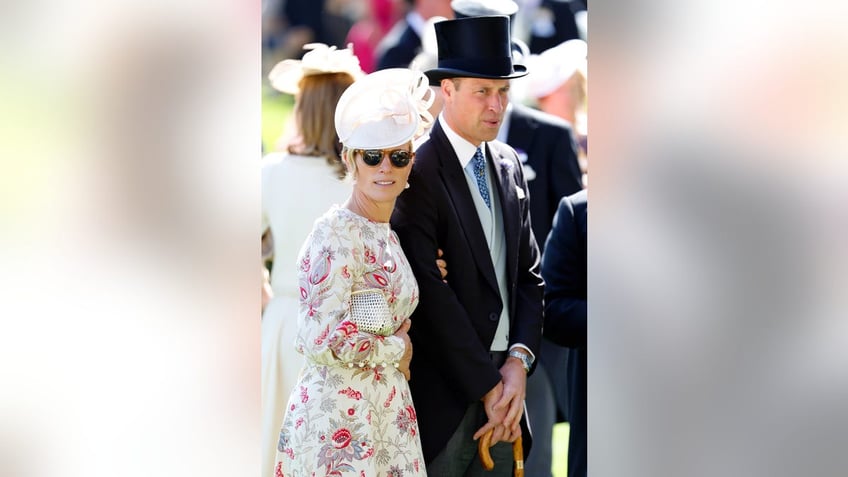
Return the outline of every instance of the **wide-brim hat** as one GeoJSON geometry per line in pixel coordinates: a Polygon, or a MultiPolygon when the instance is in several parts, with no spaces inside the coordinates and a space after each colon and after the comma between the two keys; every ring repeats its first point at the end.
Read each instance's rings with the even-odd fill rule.
{"type": "Polygon", "coordinates": [[[547,96],[555,91],[578,71],[585,75],[587,71],[587,61],[588,47],[587,42],[580,39],[571,39],[547,50],[538,55],[534,55],[527,59],[534,73],[527,78],[527,93],[537,99],[547,96]]]}
{"type": "Polygon", "coordinates": [[[460,77],[495,79],[508,79],[521,77],[528,73],[524,65],[514,64],[511,52],[511,42],[509,17],[497,15],[473,17],[442,21],[435,24],[438,52],[438,67],[425,72],[432,85],[438,85],[442,79],[460,77]]]}
{"type": "Polygon", "coordinates": [[[337,104],[334,121],[339,140],[345,146],[352,149],[381,149],[399,146],[417,139],[424,134],[434,119],[428,110],[435,97],[423,73],[405,68],[392,68],[375,72],[358,79],[344,91],[337,104]]]}
{"type": "Polygon", "coordinates": [[[269,74],[269,80],[273,88],[285,93],[295,95],[299,92],[299,83],[304,76],[337,73],[347,73],[356,79],[364,75],[360,66],[359,59],[355,56],[351,45],[344,49],[338,49],[334,46],[329,46],[322,43],[310,43],[303,46],[307,51],[301,60],[291,59],[283,60],[274,67],[269,74]]]}

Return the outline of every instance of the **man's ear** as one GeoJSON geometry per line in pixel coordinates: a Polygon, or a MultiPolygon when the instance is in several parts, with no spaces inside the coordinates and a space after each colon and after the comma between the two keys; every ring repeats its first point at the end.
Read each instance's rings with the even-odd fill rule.
{"type": "Polygon", "coordinates": [[[442,94],[444,98],[450,97],[454,90],[454,85],[452,79],[442,79],[440,85],[442,94]]]}

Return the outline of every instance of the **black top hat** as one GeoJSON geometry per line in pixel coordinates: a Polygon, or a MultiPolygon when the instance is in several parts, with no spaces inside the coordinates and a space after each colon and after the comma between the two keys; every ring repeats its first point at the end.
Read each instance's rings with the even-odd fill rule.
{"type": "Polygon", "coordinates": [[[509,20],[507,16],[482,16],[443,21],[434,23],[438,49],[438,67],[425,72],[432,85],[439,85],[441,80],[446,78],[465,77],[496,79],[510,79],[527,75],[526,67],[512,62],[509,20]]]}

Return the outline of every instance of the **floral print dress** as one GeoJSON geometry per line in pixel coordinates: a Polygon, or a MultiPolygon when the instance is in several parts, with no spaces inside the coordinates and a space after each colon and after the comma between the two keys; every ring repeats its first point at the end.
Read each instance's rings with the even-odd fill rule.
{"type": "Polygon", "coordinates": [[[352,291],[380,288],[387,299],[396,331],[418,304],[418,287],[410,267],[389,224],[373,222],[345,208],[334,207],[317,220],[300,253],[299,260],[300,306],[295,347],[307,358],[299,380],[288,401],[277,449],[276,477],[348,476],[361,477],[393,477],[426,476],[416,414],[407,381],[396,366],[404,352],[403,340],[394,336],[379,336],[359,331],[350,318],[348,310],[352,291]]]}

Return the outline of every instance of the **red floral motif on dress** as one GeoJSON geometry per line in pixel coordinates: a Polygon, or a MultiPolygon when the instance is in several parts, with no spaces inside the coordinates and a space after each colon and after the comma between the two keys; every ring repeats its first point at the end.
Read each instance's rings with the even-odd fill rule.
{"type": "Polygon", "coordinates": [[[326,280],[329,275],[331,268],[331,263],[334,259],[334,252],[328,247],[323,247],[319,253],[319,260],[308,274],[308,280],[311,285],[317,285],[326,280]]]}
{"type": "Polygon", "coordinates": [[[359,346],[357,350],[358,353],[366,353],[371,347],[371,345],[370,341],[362,341],[359,346]]]}
{"type": "Polygon", "coordinates": [[[314,344],[318,346],[322,345],[329,333],[329,327],[328,325],[314,341],[314,344]]]}
{"type": "Polygon", "coordinates": [[[387,408],[391,405],[391,401],[392,401],[396,394],[396,388],[393,386],[387,399],[384,403],[383,405],[386,409],[387,408]]]}
{"type": "Polygon", "coordinates": [[[351,434],[349,430],[344,428],[338,430],[333,434],[332,439],[335,448],[340,449],[347,447],[351,441],[351,434]]]}
{"type": "Polygon", "coordinates": [[[366,247],[365,248],[365,263],[368,264],[372,264],[376,263],[376,257],[372,250],[370,248],[366,247]]]}
{"type": "Polygon", "coordinates": [[[347,339],[351,336],[356,334],[358,331],[357,325],[351,321],[344,321],[336,328],[337,332],[341,333],[341,339],[347,339]]]}
{"type": "Polygon", "coordinates": [[[360,400],[362,397],[362,393],[359,391],[354,390],[354,389],[349,386],[345,389],[337,392],[339,393],[337,394],[345,395],[355,400],[360,400]]]}

